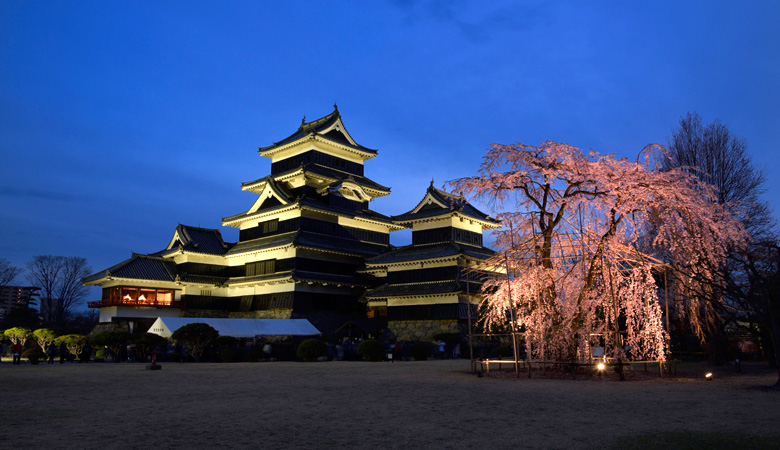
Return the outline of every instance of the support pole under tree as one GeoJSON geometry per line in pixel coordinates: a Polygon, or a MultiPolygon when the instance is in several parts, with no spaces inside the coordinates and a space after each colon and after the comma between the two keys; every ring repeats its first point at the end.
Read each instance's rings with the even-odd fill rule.
{"type": "Polygon", "coordinates": [[[473,353],[473,334],[471,314],[470,286],[470,270],[466,267],[466,280],[467,302],[468,333],[469,341],[469,349],[471,365],[472,373],[476,373],[476,364],[474,360],[473,353]]]}
{"type": "MultiPolygon", "coordinates": [[[[507,253],[505,251],[505,261],[507,273],[507,280],[508,294],[510,307],[511,329],[513,345],[514,362],[516,377],[519,378],[519,364],[518,359],[519,357],[517,349],[516,332],[516,317],[514,303],[512,302],[511,291],[511,285],[510,270],[507,253]]],[[[514,249],[513,238],[513,229],[511,221],[509,222],[510,232],[510,244],[512,249],[514,249]]]]}
{"type": "MultiPolygon", "coordinates": [[[[664,287],[665,309],[666,321],[667,341],[667,345],[668,353],[671,354],[671,337],[670,328],[669,305],[668,291],[667,276],[667,267],[664,267],[664,287]]],[[[671,366],[669,370],[671,371],[671,366]]],[[[671,372],[668,374],[671,375],[671,372]]]]}

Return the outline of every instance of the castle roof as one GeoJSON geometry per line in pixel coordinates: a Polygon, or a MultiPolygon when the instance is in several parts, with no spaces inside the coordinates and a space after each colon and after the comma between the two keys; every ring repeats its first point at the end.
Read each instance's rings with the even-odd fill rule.
{"type": "Polygon", "coordinates": [[[342,147],[347,147],[362,155],[366,159],[375,157],[377,153],[375,149],[370,149],[358,144],[348,133],[341,119],[340,114],[336,105],[334,105],[334,111],[328,115],[318,119],[308,122],[303,118],[301,125],[297,130],[286,138],[274,143],[270,146],[258,148],[260,156],[269,156],[276,151],[305,139],[317,139],[327,141],[342,147]]]}
{"type": "Polygon", "coordinates": [[[108,269],[86,277],[82,281],[86,284],[98,284],[101,280],[115,278],[141,280],[151,280],[165,282],[177,282],[220,285],[228,278],[199,275],[193,275],[180,271],[173,260],[155,256],[138,254],[134,253],[130,258],[108,269]]]}
{"type": "Polygon", "coordinates": [[[217,255],[224,255],[230,247],[230,244],[224,243],[220,230],[216,229],[209,229],[178,224],[176,228],[173,236],[165,250],[172,250],[176,249],[196,253],[201,253],[217,255]]]}
{"type": "Polygon", "coordinates": [[[432,180],[425,195],[415,208],[403,214],[390,217],[394,222],[408,226],[415,222],[423,220],[429,220],[436,217],[454,214],[458,214],[481,223],[484,228],[499,228],[501,223],[482,212],[469,203],[463,196],[454,195],[434,187],[432,180]]]}
{"type": "Polygon", "coordinates": [[[369,298],[404,297],[455,293],[459,293],[464,289],[457,280],[448,280],[446,281],[439,281],[395,284],[384,284],[377,288],[368,292],[365,297],[369,298]]]}
{"type": "Polygon", "coordinates": [[[494,255],[494,251],[484,247],[452,242],[442,242],[444,243],[410,245],[402,247],[381,255],[366,259],[367,267],[399,263],[419,261],[452,257],[457,257],[462,255],[477,259],[487,259],[494,255]]]}

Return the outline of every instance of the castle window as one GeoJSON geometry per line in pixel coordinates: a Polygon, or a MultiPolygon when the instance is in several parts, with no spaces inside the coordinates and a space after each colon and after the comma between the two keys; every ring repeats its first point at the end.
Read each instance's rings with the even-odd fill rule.
{"type": "Polygon", "coordinates": [[[260,275],[271,274],[275,273],[275,259],[246,264],[246,276],[251,276],[260,275]]]}

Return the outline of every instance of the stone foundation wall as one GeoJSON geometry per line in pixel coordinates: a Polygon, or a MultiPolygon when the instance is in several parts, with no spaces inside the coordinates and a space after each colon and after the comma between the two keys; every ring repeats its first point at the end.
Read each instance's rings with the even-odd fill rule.
{"type": "Polygon", "coordinates": [[[457,319],[449,320],[417,320],[395,321],[388,321],[388,329],[397,337],[405,341],[416,341],[429,342],[433,341],[433,336],[442,333],[454,333],[456,334],[465,333],[466,327],[461,325],[457,319]]]}
{"type": "Polygon", "coordinates": [[[293,309],[273,309],[269,310],[261,310],[245,312],[230,312],[228,316],[230,318],[264,319],[290,319],[292,314],[293,309]]]}
{"type": "Polygon", "coordinates": [[[189,309],[184,312],[182,317],[189,318],[227,318],[229,314],[225,311],[219,310],[190,309],[189,309]]]}
{"type": "Polygon", "coordinates": [[[129,325],[127,321],[123,321],[119,322],[106,322],[98,323],[89,334],[89,336],[93,336],[98,333],[105,331],[125,331],[129,332],[129,325]]]}

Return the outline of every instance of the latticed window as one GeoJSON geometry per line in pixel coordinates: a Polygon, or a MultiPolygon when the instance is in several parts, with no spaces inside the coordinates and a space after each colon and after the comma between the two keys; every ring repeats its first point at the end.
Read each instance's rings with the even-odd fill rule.
{"type": "Polygon", "coordinates": [[[270,259],[272,260],[261,261],[253,263],[246,264],[246,276],[253,276],[258,275],[271,274],[275,273],[276,259],[270,259]]]}

